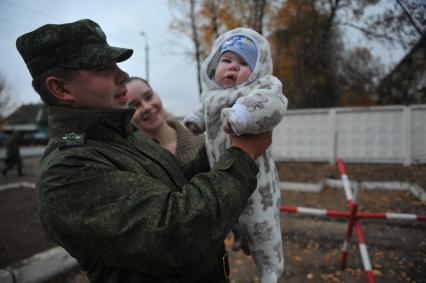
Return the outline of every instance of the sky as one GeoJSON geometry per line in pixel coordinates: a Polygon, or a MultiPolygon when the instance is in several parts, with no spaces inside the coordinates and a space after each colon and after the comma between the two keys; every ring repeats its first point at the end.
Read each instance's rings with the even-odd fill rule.
{"type": "Polygon", "coordinates": [[[21,104],[35,103],[42,102],[31,86],[31,77],[26,66],[15,47],[16,38],[47,23],[60,24],[86,18],[92,19],[99,24],[107,36],[108,43],[113,46],[129,48],[134,50],[133,57],[118,65],[131,76],[137,76],[146,77],[145,58],[145,47],[147,39],[149,50],[149,76],[152,87],[161,97],[165,108],[172,113],[180,116],[188,113],[198,105],[198,93],[195,62],[183,54],[192,48],[190,40],[170,30],[171,14],[167,0],[107,0],[75,0],[71,1],[55,0],[0,0],[0,74],[4,76],[13,94],[21,104]],[[141,32],[145,32],[146,36],[141,36],[141,32]]]}
{"type": "MultiPolygon", "coordinates": [[[[90,18],[99,24],[106,34],[110,45],[134,49],[133,57],[118,65],[132,76],[146,77],[146,62],[145,46],[148,42],[149,52],[149,77],[152,87],[161,97],[165,108],[171,113],[177,116],[182,116],[188,113],[198,105],[198,92],[195,61],[190,59],[185,52],[193,50],[192,43],[188,38],[169,29],[172,17],[167,0],[74,0],[70,1],[60,0],[0,0],[0,73],[6,80],[12,93],[20,104],[37,103],[42,102],[31,86],[31,77],[24,63],[15,46],[16,38],[24,33],[31,31],[47,23],[52,23],[56,24],[70,22],[85,18],[90,18]],[[145,32],[146,36],[141,36],[141,32],[145,32]]],[[[388,68],[397,63],[406,52],[401,50],[389,50],[379,46],[367,45],[373,53],[384,60],[388,68]]],[[[354,32],[344,34],[346,43],[356,45],[360,37],[354,32]]]]}

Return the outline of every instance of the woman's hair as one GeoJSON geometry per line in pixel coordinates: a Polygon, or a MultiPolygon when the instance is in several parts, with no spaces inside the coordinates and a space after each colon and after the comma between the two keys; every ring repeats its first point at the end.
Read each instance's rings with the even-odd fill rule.
{"type": "Polygon", "coordinates": [[[47,78],[52,76],[57,77],[61,79],[68,80],[75,78],[79,74],[78,70],[68,69],[60,67],[56,67],[58,68],[53,68],[35,77],[32,82],[32,85],[34,89],[40,96],[43,102],[47,105],[53,105],[58,104],[59,100],[56,99],[49,91],[46,87],[46,82],[47,78]]]}
{"type": "Polygon", "coordinates": [[[151,90],[152,88],[148,82],[148,81],[140,77],[134,76],[131,77],[129,77],[125,82],[126,85],[132,82],[133,81],[141,81],[147,85],[151,90]]]}

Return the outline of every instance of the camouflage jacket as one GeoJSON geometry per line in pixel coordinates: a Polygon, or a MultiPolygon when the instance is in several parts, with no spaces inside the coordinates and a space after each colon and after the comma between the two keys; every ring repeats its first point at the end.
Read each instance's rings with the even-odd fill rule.
{"type": "Polygon", "coordinates": [[[133,112],[129,110],[107,110],[97,111],[55,106],[49,108],[49,127],[50,141],[40,162],[37,184],[40,218],[48,236],[75,257],[93,282],[219,282],[221,270],[216,267],[223,254],[223,240],[245,207],[249,197],[256,187],[257,166],[244,152],[236,148],[229,148],[210,171],[204,150],[191,164],[182,164],[170,153],[154,142],[132,133],[129,121],[133,112]]]}

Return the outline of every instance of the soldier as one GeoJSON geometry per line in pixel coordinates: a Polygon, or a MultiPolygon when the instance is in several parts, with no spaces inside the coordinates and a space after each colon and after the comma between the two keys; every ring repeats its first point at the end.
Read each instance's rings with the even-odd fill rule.
{"type": "Polygon", "coordinates": [[[126,88],[124,84],[129,76],[115,64],[130,58],[133,50],[108,46],[105,35],[99,25],[90,20],[82,20],[71,23],[55,25],[49,24],[23,35],[17,39],[17,48],[24,60],[33,78],[33,87],[48,106],[50,140],[41,159],[36,183],[39,199],[39,215],[47,235],[55,242],[63,247],[77,260],[92,282],[225,282],[229,270],[223,242],[231,227],[246,206],[249,197],[256,187],[256,176],[258,169],[253,159],[262,154],[272,141],[271,132],[259,135],[231,137],[233,146],[226,150],[216,164],[210,169],[204,149],[191,163],[182,164],[169,152],[153,141],[132,133],[130,121],[135,109],[126,109],[126,88]]]}
{"type": "Polygon", "coordinates": [[[4,169],[2,169],[2,172],[3,176],[6,176],[8,171],[16,165],[17,171],[17,175],[19,176],[23,176],[22,169],[22,161],[20,153],[20,146],[21,136],[20,132],[16,131],[14,131],[12,135],[8,140],[6,143],[6,157],[4,161],[5,165],[4,169]]]}

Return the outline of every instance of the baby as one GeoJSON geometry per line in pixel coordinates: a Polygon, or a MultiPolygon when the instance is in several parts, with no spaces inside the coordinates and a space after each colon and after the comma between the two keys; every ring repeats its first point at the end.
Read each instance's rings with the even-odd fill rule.
{"type": "MultiPolygon", "coordinates": [[[[217,161],[223,150],[231,145],[227,133],[238,135],[247,134],[254,134],[272,130],[282,119],[287,107],[287,99],[282,93],[282,83],[272,75],[272,62],[269,45],[265,38],[253,30],[246,28],[237,28],[221,35],[215,41],[210,54],[203,63],[201,73],[204,90],[201,99],[201,108],[184,118],[184,124],[196,134],[206,131],[206,147],[211,167],[217,161]]],[[[257,189],[251,196],[247,206],[240,217],[239,222],[241,226],[242,237],[248,242],[250,252],[256,264],[261,283],[277,282],[284,269],[284,263],[279,213],[280,193],[278,176],[270,150],[255,160],[259,168],[257,189]]]]}

